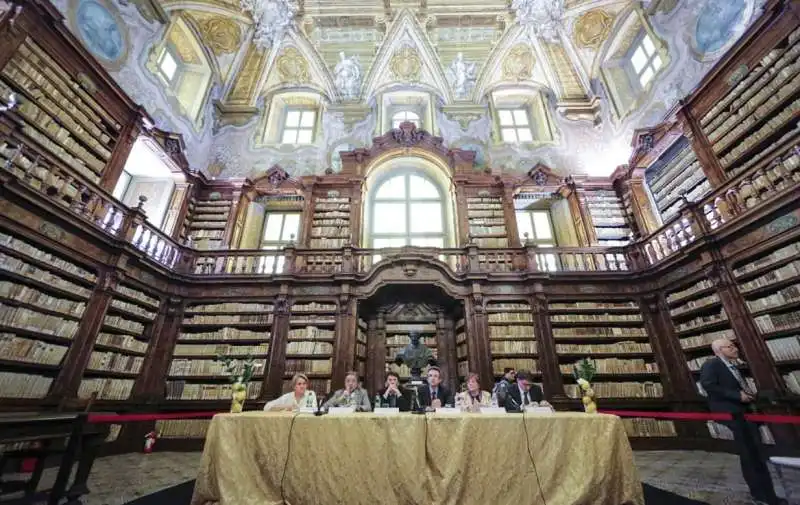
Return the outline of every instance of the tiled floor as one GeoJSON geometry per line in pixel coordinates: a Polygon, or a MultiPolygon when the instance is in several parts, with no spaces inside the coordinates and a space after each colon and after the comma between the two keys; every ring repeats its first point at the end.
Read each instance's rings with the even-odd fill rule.
{"type": "MultiPolygon", "coordinates": [[[[668,491],[715,505],[744,505],[750,503],[746,486],[742,478],[737,457],[732,455],[694,451],[642,451],[635,454],[636,463],[643,482],[668,491]]],[[[194,478],[200,459],[200,453],[155,453],[150,455],[132,454],[102,458],[96,462],[89,483],[93,492],[84,499],[84,505],[121,505],[136,498],[186,481],[194,478]]],[[[800,471],[788,476],[793,482],[792,492],[796,503],[800,503],[800,471]]],[[[778,494],[783,496],[783,490],[775,479],[778,494]]],[[[54,476],[46,474],[43,480],[47,481],[54,476]]]]}

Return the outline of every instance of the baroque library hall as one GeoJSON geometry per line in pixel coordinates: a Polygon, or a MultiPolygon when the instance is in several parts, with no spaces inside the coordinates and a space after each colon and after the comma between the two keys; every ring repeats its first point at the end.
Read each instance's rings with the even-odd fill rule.
{"type": "Polygon", "coordinates": [[[114,505],[524,505],[799,504],[800,496],[800,0],[0,0],[0,503],[114,505]]]}

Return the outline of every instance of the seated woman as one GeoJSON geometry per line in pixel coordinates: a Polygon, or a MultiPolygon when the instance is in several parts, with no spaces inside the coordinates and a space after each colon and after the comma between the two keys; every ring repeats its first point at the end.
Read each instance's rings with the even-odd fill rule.
{"type": "Polygon", "coordinates": [[[356,411],[363,412],[367,412],[371,411],[371,407],[369,395],[367,391],[359,386],[357,372],[352,371],[347,373],[345,379],[344,388],[338,390],[323,404],[323,408],[338,407],[355,407],[356,411]]]}
{"type": "Polygon", "coordinates": [[[314,391],[308,389],[309,382],[307,376],[301,373],[296,373],[292,379],[292,390],[278,398],[267,403],[264,407],[264,411],[291,411],[306,407],[317,407],[317,400],[314,391]]]}
{"type": "Polygon", "coordinates": [[[487,391],[481,391],[478,374],[474,373],[469,373],[466,381],[467,390],[457,394],[455,399],[456,407],[471,412],[478,412],[481,407],[487,407],[491,406],[491,394],[487,391]]]}

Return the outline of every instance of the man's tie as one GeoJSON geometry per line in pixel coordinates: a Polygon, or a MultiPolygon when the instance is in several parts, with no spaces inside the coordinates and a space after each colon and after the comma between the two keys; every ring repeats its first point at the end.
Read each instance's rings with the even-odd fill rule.
{"type": "Polygon", "coordinates": [[[524,392],[523,404],[525,405],[529,405],[530,401],[528,392],[524,392]]]}
{"type": "Polygon", "coordinates": [[[737,367],[731,363],[726,363],[729,369],[737,381],[744,392],[748,394],[752,394],[753,393],[743,378],[737,367]]]}
{"type": "Polygon", "coordinates": [[[433,400],[437,399],[437,392],[438,391],[434,390],[432,392],[432,398],[433,400]]]}

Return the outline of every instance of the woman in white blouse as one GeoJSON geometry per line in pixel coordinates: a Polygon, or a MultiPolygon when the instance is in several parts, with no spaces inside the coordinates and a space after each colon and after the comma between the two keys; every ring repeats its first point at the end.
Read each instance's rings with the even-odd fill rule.
{"type": "Polygon", "coordinates": [[[278,398],[267,403],[264,407],[264,411],[291,411],[306,407],[317,408],[317,400],[314,391],[308,389],[309,382],[307,376],[300,373],[293,375],[292,384],[292,390],[278,398]]]}

